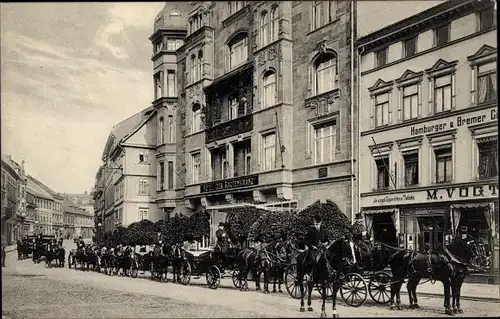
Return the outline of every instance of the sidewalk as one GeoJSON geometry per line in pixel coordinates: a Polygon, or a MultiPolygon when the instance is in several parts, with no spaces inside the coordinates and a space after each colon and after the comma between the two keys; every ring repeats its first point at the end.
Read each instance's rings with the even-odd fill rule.
{"type": "Polygon", "coordinates": [[[14,251],[18,250],[17,249],[17,245],[16,244],[12,245],[6,246],[5,251],[6,253],[14,251]]]}
{"type": "MultiPolygon", "coordinates": [[[[464,283],[461,290],[461,298],[465,300],[486,300],[494,302],[500,303],[500,285],[464,283]]],[[[420,295],[432,297],[443,297],[444,295],[443,284],[440,282],[436,282],[433,284],[429,281],[425,282],[426,279],[422,279],[421,283],[417,288],[417,295],[420,295]]],[[[407,295],[406,283],[401,288],[401,293],[407,295]]]]}

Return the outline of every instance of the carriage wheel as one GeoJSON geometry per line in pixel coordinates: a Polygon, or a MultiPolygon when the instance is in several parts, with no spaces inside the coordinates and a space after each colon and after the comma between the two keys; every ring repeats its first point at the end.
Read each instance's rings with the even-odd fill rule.
{"type": "Polygon", "coordinates": [[[133,259],[132,260],[132,264],[130,270],[130,276],[133,278],[137,278],[138,274],[138,265],[137,260],[133,259]]]}
{"type": "Polygon", "coordinates": [[[214,265],[212,265],[208,267],[206,275],[206,281],[208,285],[211,289],[217,289],[220,284],[221,274],[221,273],[218,267],[214,265]]]}
{"type": "Polygon", "coordinates": [[[189,262],[190,261],[185,260],[181,263],[180,267],[181,265],[180,283],[184,285],[188,285],[190,283],[191,277],[191,266],[189,262]]]}
{"type": "Polygon", "coordinates": [[[367,298],[368,293],[367,289],[367,285],[363,277],[358,274],[354,273],[349,273],[344,277],[342,285],[340,290],[341,296],[345,303],[352,307],[358,307],[364,304],[367,298]]]}
{"type": "Polygon", "coordinates": [[[287,267],[285,274],[285,285],[288,292],[291,297],[295,299],[300,299],[302,295],[300,289],[300,285],[297,278],[297,265],[295,264],[291,264],[291,265],[287,267]]]}
{"type": "MultiPolygon", "coordinates": [[[[333,290],[332,283],[330,282],[326,282],[326,298],[329,298],[333,296],[333,290]]],[[[323,296],[322,286],[321,283],[316,283],[316,288],[320,295],[323,296]]]]}
{"type": "Polygon", "coordinates": [[[384,272],[379,272],[374,274],[370,280],[368,286],[369,293],[372,299],[376,302],[380,304],[386,304],[390,302],[390,284],[392,277],[388,273],[384,272]]]}
{"type": "Polygon", "coordinates": [[[237,288],[241,288],[242,286],[242,278],[241,269],[239,268],[235,268],[232,273],[232,277],[233,285],[237,288]]]}

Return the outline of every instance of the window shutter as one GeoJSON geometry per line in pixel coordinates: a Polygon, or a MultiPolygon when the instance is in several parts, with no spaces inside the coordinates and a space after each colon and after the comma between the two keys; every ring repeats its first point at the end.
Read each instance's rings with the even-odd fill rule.
{"type": "Polygon", "coordinates": [[[392,116],[393,111],[392,113],[394,107],[393,103],[394,101],[392,91],[387,93],[389,95],[388,98],[388,123],[390,126],[393,122],[392,116]]]}
{"type": "Polygon", "coordinates": [[[475,104],[476,86],[476,68],[474,65],[472,68],[471,66],[470,77],[470,82],[471,100],[471,104],[475,104]]]}
{"type": "Polygon", "coordinates": [[[375,126],[375,121],[374,117],[375,113],[375,97],[372,93],[371,95],[370,102],[371,102],[370,109],[370,129],[374,128],[375,126]]]}
{"type": "Polygon", "coordinates": [[[452,73],[451,76],[451,80],[452,90],[451,95],[452,93],[451,102],[451,108],[452,110],[456,109],[456,77],[455,73],[452,73]]]}
{"type": "Polygon", "coordinates": [[[428,89],[428,111],[429,112],[428,115],[430,116],[434,114],[433,99],[434,94],[433,83],[433,77],[429,78],[428,89]]]}
{"type": "Polygon", "coordinates": [[[422,85],[420,82],[417,86],[417,100],[418,98],[417,107],[417,116],[418,118],[422,118],[422,85]]]}
{"type": "Polygon", "coordinates": [[[403,87],[399,87],[398,90],[397,107],[397,122],[402,122],[402,110],[401,110],[403,106],[403,87]]]}

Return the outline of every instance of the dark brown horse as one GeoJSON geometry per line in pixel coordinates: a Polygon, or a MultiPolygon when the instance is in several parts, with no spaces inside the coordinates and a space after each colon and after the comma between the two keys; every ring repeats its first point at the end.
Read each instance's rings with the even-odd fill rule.
{"type": "Polygon", "coordinates": [[[270,271],[272,267],[272,261],[268,253],[263,249],[244,248],[237,254],[236,258],[236,262],[241,270],[240,274],[242,282],[241,287],[241,291],[248,291],[248,283],[247,278],[250,271],[253,272],[256,284],[256,289],[260,291],[260,276],[263,272],[264,276],[264,292],[269,294],[269,277],[270,271]]]}
{"type": "Polygon", "coordinates": [[[329,285],[332,289],[333,317],[338,317],[336,309],[336,297],[342,281],[343,275],[351,269],[355,263],[354,245],[350,236],[345,236],[329,242],[325,245],[320,247],[317,251],[309,251],[307,248],[299,253],[297,257],[297,283],[300,287],[301,295],[300,313],[305,311],[304,302],[305,293],[304,288],[304,277],[306,277],[307,287],[308,307],[307,311],[313,311],[311,304],[311,296],[313,288],[315,284],[320,284],[322,291],[322,298],[321,317],[326,318],[325,304],[327,296],[327,288],[329,285]]]}
{"type": "Polygon", "coordinates": [[[402,309],[401,304],[400,292],[402,284],[407,277],[408,281],[407,286],[409,298],[410,308],[414,309],[419,308],[416,291],[421,279],[425,277],[431,280],[440,281],[443,283],[444,293],[444,303],[445,313],[452,316],[456,313],[464,313],[460,306],[460,295],[461,287],[466,276],[468,268],[473,268],[480,269],[483,265],[475,265],[475,261],[484,259],[477,243],[473,240],[466,240],[456,237],[448,244],[444,245],[443,251],[427,253],[422,253],[411,250],[398,250],[393,253],[389,261],[393,276],[393,281],[391,285],[391,309],[402,309]],[[454,297],[451,305],[450,301],[450,297],[454,297]],[[396,296],[396,304],[393,303],[396,296]]]}

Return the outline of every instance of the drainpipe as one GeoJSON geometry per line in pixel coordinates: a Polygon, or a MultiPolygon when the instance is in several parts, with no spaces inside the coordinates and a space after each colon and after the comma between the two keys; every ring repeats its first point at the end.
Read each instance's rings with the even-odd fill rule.
{"type": "MultiPolygon", "coordinates": [[[[354,202],[355,198],[354,189],[355,174],[354,169],[354,116],[353,118],[354,111],[354,107],[353,105],[355,96],[354,91],[354,77],[355,73],[354,66],[355,60],[354,47],[355,43],[354,34],[355,36],[354,30],[355,26],[354,21],[354,10],[356,5],[356,1],[351,2],[350,15],[350,24],[351,22],[350,33],[351,38],[350,45],[350,54],[351,58],[350,69],[350,97],[351,101],[350,106],[350,115],[351,120],[350,122],[351,128],[350,132],[351,142],[350,159],[351,157],[351,222],[354,221],[355,211],[354,202]]],[[[357,182],[358,186],[358,206],[359,204],[359,181],[357,182]]],[[[359,126],[358,129],[359,132],[359,126]]]]}

